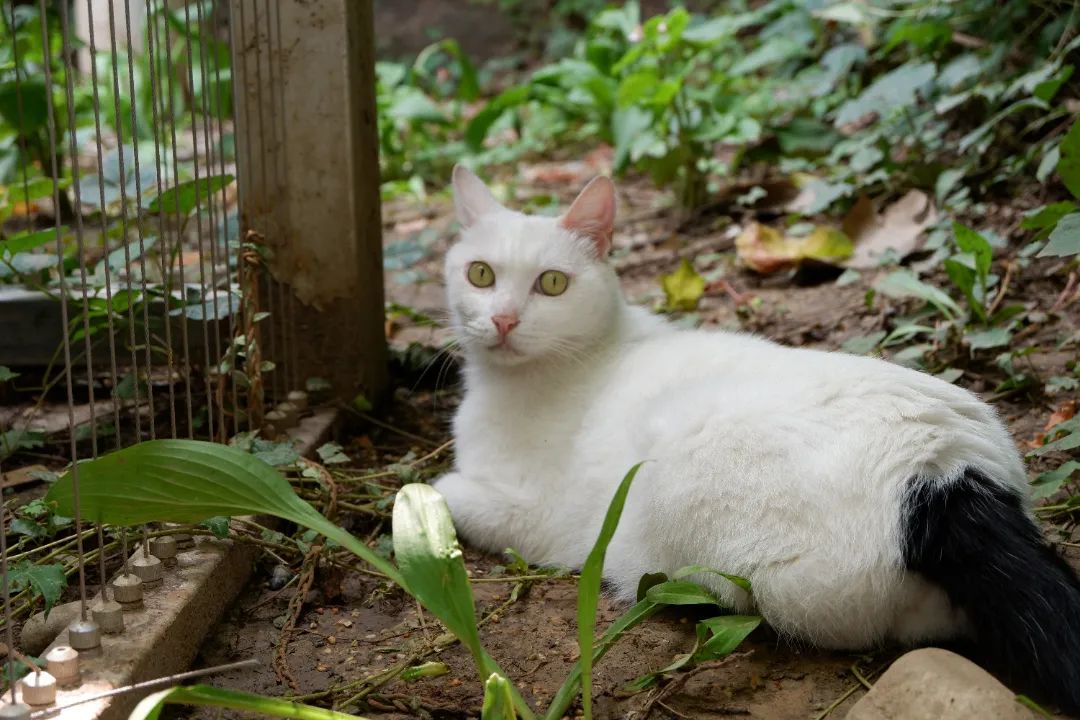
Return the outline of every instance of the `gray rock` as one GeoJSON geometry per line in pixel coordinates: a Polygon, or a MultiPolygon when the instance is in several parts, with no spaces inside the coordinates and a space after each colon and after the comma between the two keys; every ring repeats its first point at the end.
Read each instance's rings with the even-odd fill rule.
{"type": "Polygon", "coordinates": [[[79,617],[80,609],[80,601],[74,601],[54,606],[46,619],[43,612],[36,613],[23,626],[20,636],[20,650],[27,655],[38,656],[48,647],[65,628],[79,617]]]}
{"type": "Polygon", "coordinates": [[[1016,701],[1015,694],[982,668],[957,654],[937,648],[924,648],[907,653],[894,662],[868,693],[855,704],[847,715],[848,720],[1000,720],[1032,720],[1036,717],[1033,712],[1016,701]]]}

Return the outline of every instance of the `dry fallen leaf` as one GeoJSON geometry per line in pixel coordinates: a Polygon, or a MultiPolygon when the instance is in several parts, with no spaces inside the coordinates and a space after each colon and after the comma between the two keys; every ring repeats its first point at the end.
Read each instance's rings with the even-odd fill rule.
{"type": "Polygon", "coordinates": [[[851,255],[852,243],[842,231],[826,226],[817,226],[809,235],[795,237],[783,235],[776,229],[753,222],[735,240],[737,255],[750,269],[763,274],[767,274],[794,267],[804,260],[811,259],[828,263],[838,263],[851,255]]]}
{"type": "Polygon", "coordinates": [[[842,227],[854,243],[855,249],[850,259],[845,264],[846,268],[869,269],[876,267],[884,254],[891,249],[898,257],[903,258],[921,247],[925,229],[937,222],[938,215],[932,199],[923,191],[911,190],[880,214],[875,213],[873,201],[864,196],[859,198],[843,221],[842,227]]]}
{"type": "Polygon", "coordinates": [[[666,296],[666,307],[671,310],[693,311],[705,291],[706,283],[704,278],[696,272],[690,262],[684,258],[678,268],[672,273],[661,277],[661,283],[666,296]]]}
{"type": "Polygon", "coordinates": [[[1077,402],[1074,398],[1063,402],[1049,417],[1042,431],[1025,444],[1031,449],[1036,449],[1042,446],[1046,443],[1047,434],[1057,425],[1071,419],[1075,416],[1077,408],[1077,402]]]}

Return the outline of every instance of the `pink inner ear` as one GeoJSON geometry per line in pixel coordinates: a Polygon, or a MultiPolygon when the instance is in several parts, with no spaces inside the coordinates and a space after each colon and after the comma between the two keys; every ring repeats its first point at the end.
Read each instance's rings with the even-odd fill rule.
{"type": "Polygon", "coordinates": [[[594,243],[598,257],[605,258],[611,247],[615,214],[615,194],[614,185],[609,178],[601,176],[594,179],[582,190],[560,222],[563,227],[576,234],[590,238],[594,243]]]}

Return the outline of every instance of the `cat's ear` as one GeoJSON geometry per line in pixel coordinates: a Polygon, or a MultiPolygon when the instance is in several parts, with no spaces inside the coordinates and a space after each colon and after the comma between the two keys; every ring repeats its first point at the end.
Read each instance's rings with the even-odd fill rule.
{"type": "Polygon", "coordinates": [[[575,200],[567,212],[559,221],[562,226],[575,234],[583,236],[592,240],[599,258],[604,259],[611,247],[616,207],[615,188],[613,183],[608,177],[598,176],[588,183],[575,200]]]}
{"type": "Polygon", "coordinates": [[[485,184],[473,172],[459,164],[454,166],[452,174],[452,181],[455,207],[458,220],[462,227],[468,227],[474,224],[482,216],[503,208],[485,184]]]}

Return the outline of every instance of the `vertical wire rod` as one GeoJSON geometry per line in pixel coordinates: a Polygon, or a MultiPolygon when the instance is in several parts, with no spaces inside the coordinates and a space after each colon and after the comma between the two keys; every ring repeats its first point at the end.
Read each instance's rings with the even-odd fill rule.
{"type": "MultiPolygon", "coordinates": [[[[164,328],[167,380],[166,384],[169,402],[170,437],[177,438],[176,393],[173,382],[175,371],[171,315],[172,264],[165,224],[165,211],[159,207],[157,212],[161,267],[161,279],[164,289],[164,328]]],[[[155,154],[155,171],[156,191],[159,196],[164,191],[165,179],[162,172],[163,163],[161,148],[159,102],[160,89],[158,74],[159,64],[155,59],[156,30],[152,0],[145,0],[145,7],[147,23],[146,32],[146,49],[149,68],[149,79],[151,99],[151,114],[155,154]]]]}
{"type": "MultiPolygon", "coordinates": [[[[103,155],[99,89],[96,66],[96,47],[93,29],[93,0],[87,0],[89,34],[89,45],[93,108],[95,127],[95,142],[98,177],[98,197],[101,240],[106,251],[104,270],[109,359],[109,367],[114,396],[112,401],[117,447],[121,441],[120,424],[120,406],[115,393],[119,380],[116,358],[115,329],[112,307],[113,300],[111,270],[108,255],[108,219],[106,210],[103,155]]],[[[83,235],[81,214],[78,210],[82,200],[80,191],[75,130],[73,92],[73,88],[69,94],[68,106],[69,110],[70,143],[73,160],[72,164],[74,179],[73,186],[76,197],[76,237],[80,247],[80,272],[84,288],[84,324],[88,369],[92,363],[90,336],[88,321],[88,311],[85,306],[86,296],[86,272],[82,249],[83,235]]],[[[93,443],[93,457],[97,455],[96,421],[93,416],[94,404],[92,374],[90,378],[92,439],[93,443]]],[[[66,3],[61,3],[65,29],[67,25],[66,3]]],[[[63,33],[65,48],[68,42],[66,28],[63,33]]]]}
{"type": "Polygon", "coordinates": [[[6,508],[0,501],[0,577],[2,577],[2,592],[4,604],[5,636],[8,652],[7,663],[12,705],[16,704],[15,677],[14,641],[10,595],[7,538],[7,528],[5,520],[6,508]]]}
{"type": "MultiPolygon", "coordinates": [[[[232,359],[230,365],[231,371],[227,379],[223,379],[224,387],[228,388],[231,399],[233,418],[232,424],[233,434],[240,434],[239,398],[235,379],[235,349],[232,344],[236,335],[237,313],[232,311],[233,301],[232,277],[229,271],[230,245],[228,214],[227,187],[223,184],[221,188],[221,233],[222,249],[225,255],[225,268],[227,295],[229,301],[228,326],[228,336],[230,345],[228,351],[232,359]]],[[[216,115],[218,143],[217,148],[218,172],[222,175],[226,175],[225,157],[223,141],[224,135],[224,105],[221,96],[221,62],[215,57],[213,65],[215,80],[215,91],[211,98],[211,113],[216,105],[217,110],[216,115]]],[[[234,79],[230,79],[230,90],[234,89],[236,84],[234,79]]],[[[231,15],[229,20],[230,26],[236,21],[231,15]]],[[[221,401],[224,412],[225,397],[221,397],[221,401]]],[[[211,31],[209,35],[213,38],[215,34],[211,31]]],[[[235,139],[235,121],[233,127],[235,139]]],[[[236,106],[235,99],[232,106],[236,106]]]]}
{"type": "MultiPolygon", "coordinates": [[[[178,161],[177,125],[172,68],[172,50],[171,33],[166,23],[163,31],[166,62],[168,66],[165,73],[167,81],[167,85],[165,97],[167,101],[166,120],[170,129],[172,160],[173,187],[180,185],[178,161]]],[[[186,403],[187,437],[193,440],[194,434],[190,339],[186,312],[182,311],[179,316],[181,324],[181,334],[183,346],[184,371],[186,403]]],[[[177,255],[181,297],[181,308],[186,310],[187,298],[183,245],[186,226],[186,219],[182,217],[180,203],[175,201],[178,232],[177,241],[177,255]]],[[[161,12],[169,13],[168,6],[164,5],[161,12]]],[[[171,297],[171,286],[168,293],[171,297]]]]}
{"type": "MultiPolygon", "coordinates": [[[[218,259],[217,250],[219,229],[216,222],[215,207],[216,194],[208,185],[207,202],[210,241],[209,245],[213,317],[214,374],[217,390],[223,390],[223,378],[221,372],[222,353],[221,348],[221,319],[219,313],[219,305],[220,279],[218,275],[218,259]]],[[[211,141],[211,100],[207,50],[208,36],[202,3],[196,3],[201,74],[203,134],[207,163],[207,178],[213,174],[214,153],[211,141]]],[[[228,439],[224,413],[224,398],[215,390],[214,398],[210,399],[208,411],[211,416],[218,410],[218,430],[221,442],[228,439]]],[[[231,294],[227,294],[226,298],[229,302],[227,311],[231,316],[231,294]]],[[[219,92],[220,88],[215,85],[214,92],[219,92]]],[[[216,56],[213,65],[218,65],[216,56]]],[[[215,435],[211,429],[211,437],[215,435]]]]}
{"type": "MultiPolygon", "coordinates": [[[[242,184],[238,186],[238,197],[241,201],[240,215],[243,225],[240,229],[237,269],[237,284],[241,293],[245,293],[241,299],[243,312],[238,322],[244,322],[238,335],[243,335],[244,344],[249,346],[254,342],[255,328],[247,325],[252,295],[257,294],[254,289],[246,288],[244,280],[245,272],[243,254],[246,232],[250,227],[250,219],[244,205],[249,204],[250,189],[242,184]]],[[[233,82],[234,106],[243,107],[243,156],[239,154],[240,143],[238,143],[237,168],[241,183],[252,184],[252,128],[249,93],[247,83],[237,83],[233,82]]],[[[241,73],[233,72],[233,77],[248,78],[248,42],[244,0],[238,0],[239,18],[230,17],[232,41],[241,73]]],[[[261,396],[261,386],[252,385],[247,394],[247,418],[249,432],[255,430],[254,424],[253,401],[261,396]]],[[[249,374],[254,377],[249,368],[249,374]]]]}
{"type": "MultiPolygon", "coordinates": [[[[195,199],[195,211],[200,292],[202,315],[201,320],[204,350],[204,366],[203,370],[207,405],[208,430],[210,438],[214,438],[214,417],[210,370],[211,365],[208,314],[206,300],[207,283],[203,249],[204,242],[202,200],[202,193],[200,189],[200,161],[197,114],[194,87],[194,56],[191,49],[192,42],[190,4],[184,3],[183,10],[185,31],[188,38],[186,45],[188,87],[192,89],[190,107],[191,133],[193,148],[193,164],[196,188],[195,199]]],[[[200,73],[205,74],[205,62],[200,73]]],[[[216,289],[214,293],[216,316],[216,289]]]]}
{"type": "MultiPolygon", "coordinates": [[[[149,321],[149,299],[147,282],[146,241],[143,225],[143,211],[142,202],[143,196],[141,163],[139,149],[139,126],[135,100],[137,96],[133,61],[130,0],[124,0],[124,15],[127,53],[128,87],[130,101],[130,111],[135,189],[135,220],[139,249],[139,269],[142,312],[144,353],[150,438],[156,439],[156,423],[151,376],[153,370],[149,321]]],[[[138,400],[138,393],[136,389],[135,421],[138,440],[142,439],[139,418],[141,409],[138,400]]],[[[132,270],[127,242],[125,245],[125,259],[128,266],[128,282],[130,291],[132,270]]],[[[132,318],[131,329],[132,354],[135,355],[135,339],[134,322],[132,318]]],[[[138,375],[136,371],[136,388],[138,388],[138,375]]]]}
{"type": "MultiPolygon", "coordinates": [[[[71,366],[71,352],[69,332],[68,288],[62,264],[58,273],[59,279],[66,381],[68,420],[70,442],[73,510],[76,536],[81,621],[87,621],[86,584],[79,485],[78,462],[75,433],[73,384],[71,366]]],[[[44,59],[43,65],[47,108],[47,126],[53,181],[53,195],[54,207],[60,207],[60,183],[54,179],[58,176],[55,111],[52,93],[51,47],[48,35],[48,23],[43,21],[41,25],[44,59]]],[[[58,220],[55,225],[57,258],[63,258],[63,237],[58,220]]],[[[45,0],[39,0],[39,12],[42,19],[47,17],[45,0]]]]}

